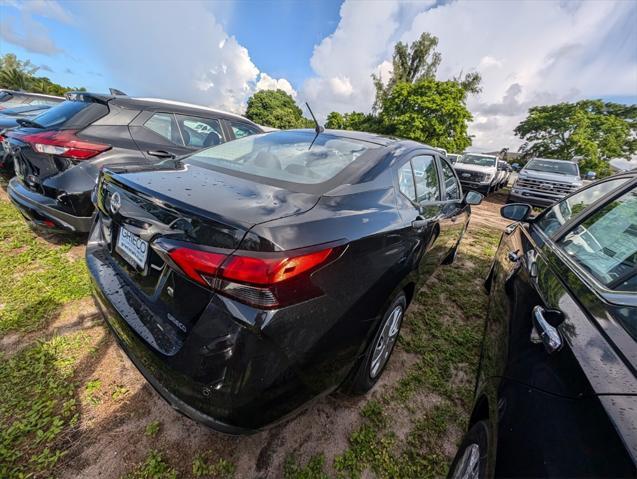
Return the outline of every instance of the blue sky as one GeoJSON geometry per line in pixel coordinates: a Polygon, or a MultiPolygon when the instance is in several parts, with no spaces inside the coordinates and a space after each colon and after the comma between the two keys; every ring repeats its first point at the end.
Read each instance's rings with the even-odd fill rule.
{"type": "Polygon", "coordinates": [[[483,93],[468,100],[474,119],[470,127],[476,147],[491,149],[520,144],[511,132],[531,106],[587,98],[598,98],[637,104],[637,2],[628,0],[570,1],[427,0],[403,2],[396,0],[221,1],[132,1],[123,2],[30,0],[26,2],[0,0],[0,53],[12,52],[42,67],[40,73],[59,83],[101,92],[113,86],[133,95],[166,97],[242,112],[248,97],[259,89],[281,88],[293,95],[299,104],[308,100],[321,118],[331,111],[369,111],[373,101],[372,74],[390,75],[392,46],[398,41],[413,42],[424,30],[437,36],[443,60],[437,75],[444,80],[462,72],[477,71],[483,76],[483,93]]]}

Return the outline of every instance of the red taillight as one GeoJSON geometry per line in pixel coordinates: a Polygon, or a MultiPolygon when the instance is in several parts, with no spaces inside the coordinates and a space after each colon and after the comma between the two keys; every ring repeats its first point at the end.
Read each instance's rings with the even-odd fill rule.
{"type": "Polygon", "coordinates": [[[260,257],[240,255],[227,255],[182,247],[177,247],[168,253],[173,262],[190,278],[199,283],[238,300],[261,308],[272,309],[302,301],[321,294],[321,290],[312,284],[309,274],[334,254],[334,248],[328,248],[306,254],[271,257],[260,257]]]}
{"type": "Polygon", "coordinates": [[[58,130],[56,131],[49,131],[30,134],[14,134],[22,141],[28,143],[32,146],[34,150],[40,153],[50,154],[80,160],[84,160],[89,159],[111,148],[110,145],[86,141],[76,136],[76,131],[72,130],[58,130]]]}
{"type": "Polygon", "coordinates": [[[216,275],[219,268],[223,262],[228,257],[226,255],[182,247],[179,247],[169,252],[169,256],[182,270],[188,277],[205,286],[209,286],[212,280],[216,275]]]}

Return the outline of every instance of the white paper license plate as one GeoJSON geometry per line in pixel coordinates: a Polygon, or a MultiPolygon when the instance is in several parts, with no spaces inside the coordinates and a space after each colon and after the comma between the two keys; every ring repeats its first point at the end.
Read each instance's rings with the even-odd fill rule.
{"type": "Polygon", "coordinates": [[[144,269],[145,267],[148,254],[148,241],[143,240],[123,227],[120,229],[116,249],[124,259],[132,265],[144,269]]]}

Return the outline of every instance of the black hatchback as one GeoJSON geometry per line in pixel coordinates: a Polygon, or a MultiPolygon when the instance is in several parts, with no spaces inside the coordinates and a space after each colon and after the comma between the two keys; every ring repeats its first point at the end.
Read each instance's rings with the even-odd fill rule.
{"type": "Polygon", "coordinates": [[[454,478],[515,477],[637,477],[637,172],[614,176],[587,186],[532,218],[530,205],[512,204],[502,207],[502,216],[518,221],[506,228],[486,283],[490,296],[476,388],[475,401],[468,431],[449,474],[454,478]]]}
{"type": "Polygon", "coordinates": [[[353,132],[292,130],[256,135],[207,149],[158,169],[120,172],[105,168],[100,177],[95,200],[98,213],[85,251],[97,301],[121,346],[155,389],[179,411],[216,429],[232,433],[249,432],[285,417],[304,404],[339,387],[356,394],[369,390],[380,377],[395,344],[406,307],[420,285],[441,262],[452,262],[469,220],[470,205],[482,199],[476,192],[463,197],[455,172],[437,150],[418,143],[353,132]]]}
{"type": "Polygon", "coordinates": [[[147,166],[241,137],[262,132],[261,128],[243,117],[195,105],[164,100],[75,92],[67,95],[67,100],[34,118],[21,118],[17,120],[21,127],[5,132],[4,150],[13,157],[16,177],[10,181],[8,189],[9,197],[27,219],[39,226],[49,229],[77,233],[88,233],[95,213],[91,197],[100,170],[106,166],[131,167],[147,166]]]}

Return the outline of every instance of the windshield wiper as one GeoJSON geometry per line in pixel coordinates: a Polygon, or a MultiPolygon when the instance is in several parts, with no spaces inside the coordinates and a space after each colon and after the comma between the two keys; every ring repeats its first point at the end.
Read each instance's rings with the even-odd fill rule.
{"type": "Polygon", "coordinates": [[[16,119],[16,121],[20,126],[27,127],[31,127],[40,129],[44,129],[45,127],[34,121],[30,119],[24,118],[20,118],[16,119]]]}

